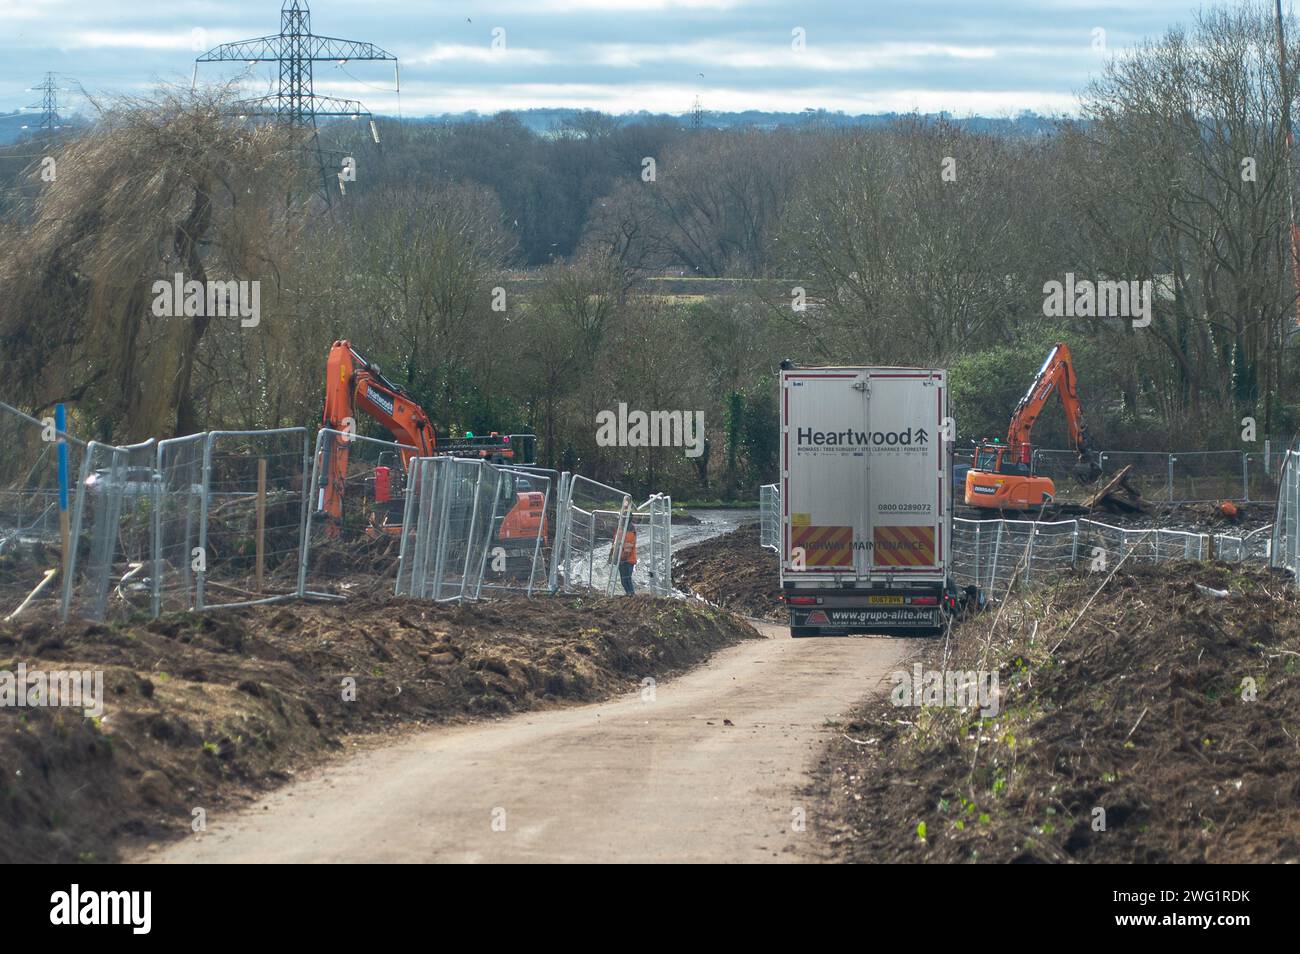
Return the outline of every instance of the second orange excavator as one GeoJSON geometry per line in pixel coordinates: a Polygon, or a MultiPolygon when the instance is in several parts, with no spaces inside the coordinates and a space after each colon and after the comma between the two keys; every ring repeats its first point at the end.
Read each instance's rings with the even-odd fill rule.
{"type": "Polygon", "coordinates": [[[1036,508],[1054,499],[1057,490],[1051,478],[1034,473],[1033,447],[1030,441],[1032,428],[1054,391],[1060,394],[1072,446],[1079,457],[1074,469],[1076,478],[1083,483],[1093,482],[1101,472],[1091,457],[1087,429],[1079,402],[1077,381],[1070,350],[1065,343],[1056,343],[1012,415],[1006,443],[985,440],[976,447],[966,479],[964,499],[967,506],[1011,510],[1024,510],[1036,508]]]}
{"type": "MultiPolygon", "coordinates": [[[[482,460],[501,465],[518,466],[532,464],[533,435],[493,435],[437,438],[427,413],[400,387],[383,376],[379,367],[362,356],[347,340],[334,341],[328,358],[323,428],[343,432],[322,442],[321,475],[315,505],[326,516],[328,533],[337,536],[342,523],[344,494],[348,479],[351,450],[359,411],[375,419],[391,433],[401,455],[391,455],[391,464],[382,462],[364,479],[373,508],[366,516],[368,534],[401,534],[404,504],[403,489],[411,461],[418,457],[452,456],[482,460]]],[[[545,513],[545,495],[532,488],[541,481],[530,479],[527,473],[510,472],[512,506],[504,516],[498,516],[494,538],[510,555],[512,546],[521,548],[521,553],[530,558],[539,530],[545,539],[549,531],[545,513]]]]}

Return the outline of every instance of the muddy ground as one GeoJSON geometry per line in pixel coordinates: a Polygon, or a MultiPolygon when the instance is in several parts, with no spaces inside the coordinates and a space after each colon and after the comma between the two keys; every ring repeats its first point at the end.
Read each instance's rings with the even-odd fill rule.
{"type": "Polygon", "coordinates": [[[922,670],[996,670],[1000,692],[997,715],[981,719],[978,710],[934,705],[898,707],[888,696],[905,694],[890,681],[885,698],[860,710],[827,752],[815,790],[823,806],[819,826],[832,858],[864,862],[1071,862],[1150,863],[1300,861],[1300,601],[1288,581],[1264,569],[1222,564],[1173,564],[1118,571],[1100,593],[1101,575],[1071,578],[959,625],[949,642],[939,638],[922,650],[922,670]],[[1220,599],[1197,586],[1230,593],[1220,599]]]}
{"type": "Polygon", "coordinates": [[[693,593],[722,608],[747,616],[782,622],[787,618],[784,604],[780,602],[778,559],[774,551],[762,548],[759,541],[759,525],[755,522],[745,524],[735,530],[677,551],[674,555],[673,582],[678,589],[693,593]]]}
{"type": "Polygon", "coordinates": [[[758,635],[731,615],[679,600],[556,597],[541,600],[508,599],[461,606],[375,598],[336,604],[291,603],[114,625],[28,620],[0,626],[0,670],[103,670],[106,700],[103,716],[90,718],[71,708],[6,708],[0,711],[0,862],[111,861],[125,844],[141,844],[189,833],[195,810],[231,807],[375,733],[601,699],[697,664],[717,649],[758,635]]]}

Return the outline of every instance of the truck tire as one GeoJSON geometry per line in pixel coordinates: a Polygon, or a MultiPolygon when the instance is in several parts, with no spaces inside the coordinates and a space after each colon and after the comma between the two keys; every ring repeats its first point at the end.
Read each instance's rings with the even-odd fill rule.
{"type": "Polygon", "coordinates": [[[792,638],[812,637],[817,636],[819,631],[814,627],[796,627],[792,626],[790,629],[790,634],[792,638]]]}

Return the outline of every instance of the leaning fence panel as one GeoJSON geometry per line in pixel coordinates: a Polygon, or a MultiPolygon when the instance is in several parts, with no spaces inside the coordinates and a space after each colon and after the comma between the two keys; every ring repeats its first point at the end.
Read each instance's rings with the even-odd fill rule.
{"type": "Polygon", "coordinates": [[[91,441],[86,450],[78,480],[72,519],[69,565],[62,596],[62,614],[93,620],[125,619],[137,613],[149,613],[151,605],[149,574],[153,566],[153,512],[157,504],[158,486],[155,476],[156,445],[153,440],[121,448],[91,441]]]}
{"type": "Polygon", "coordinates": [[[558,585],[568,593],[590,588],[610,596],[623,591],[618,586],[618,565],[632,508],[632,499],[626,492],[575,474],[569,482],[564,507],[564,536],[559,549],[558,585]]]}

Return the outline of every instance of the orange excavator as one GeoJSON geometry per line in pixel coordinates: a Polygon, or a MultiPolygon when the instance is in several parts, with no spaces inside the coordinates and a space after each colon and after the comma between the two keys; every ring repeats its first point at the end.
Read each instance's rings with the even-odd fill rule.
{"type": "Polygon", "coordinates": [[[1070,351],[1065,343],[1056,343],[1012,415],[1006,443],[985,440],[975,448],[971,469],[967,472],[964,499],[967,506],[1011,510],[1033,509],[1054,499],[1056,490],[1052,479],[1033,473],[1033,449],[1030,439],[1032,428],[1053,393],[1059,392],[1067,421],[1071,445],[1078,455],[1074,476],[1083,483],[1090,483],[1099,476],[1100,470],[1090,456],[1088,436],[1079,401],[1077,382],[1070,351]]]}
{"type": "MultiPolygon", "coordinates": [[[[399,453],[385,456],[364,483],[375,508],[367,515],[367,533],[401,535],[404,504],[403,490],[412,460],[419,457],[450,456],[482,460],[499,465],[531,465],[532,461],[533,435],[467,435],[462,438],[438,438],[426,412],[399,386],[384,377],[379,367],[362,356],[347,340],[334,341],[328,358],[323,428],[344,432],[323,441],[317,508],[327,516],[327,532],[334,537],[340,532],[352,441],[358,412],[366,413],[383,425],[399,446],[399,453]]],[[[504,517],[499,517],[494,539],[510,554],[513,545],[530,558],[540,528],[543,538],[548,534],[544,494],[532,488],[542,482],[512,472],[508,476],[513,504],[504,517]]]]}

